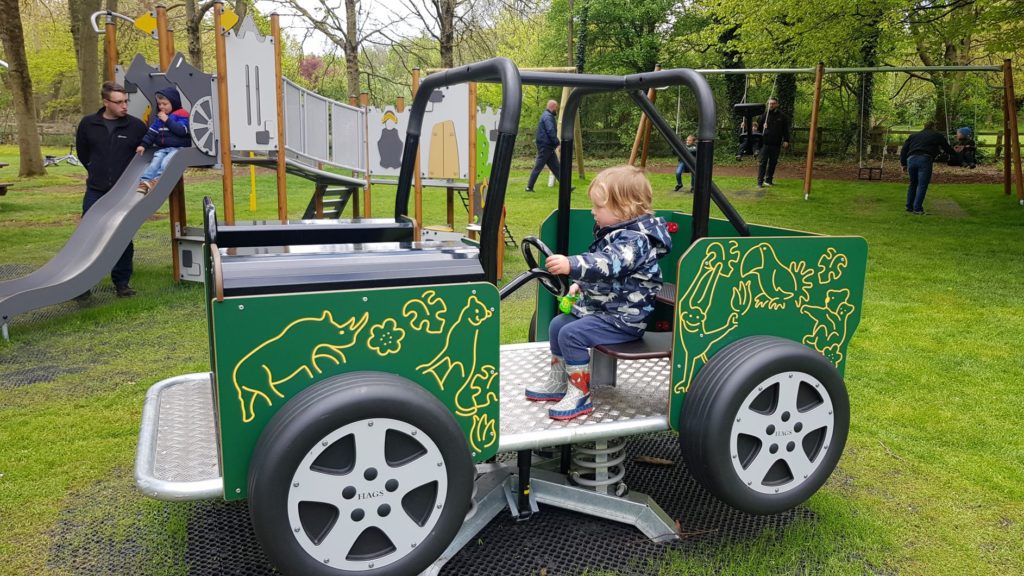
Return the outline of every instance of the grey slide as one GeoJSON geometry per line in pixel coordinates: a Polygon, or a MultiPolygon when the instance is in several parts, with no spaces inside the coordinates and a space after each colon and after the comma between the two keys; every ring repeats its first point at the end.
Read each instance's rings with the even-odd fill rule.
{"type": "Polygon", "coordinates": [[[215,160],[194,147],[179,149],[167,164],[166,170],[155,188],[145,195],[136,191],[139,179],[152,157],[151,151],[134,158],[113,188],[97,201],[83,217],[70,239],[56,256],[36,271],[24,277],[0,283],[0,325],[6,326],[15,315],[35,309],[69,300],[98,284],[106,277],[140,227],[167,199],[186,168],[194,166],[210,166],[215,160]]]}

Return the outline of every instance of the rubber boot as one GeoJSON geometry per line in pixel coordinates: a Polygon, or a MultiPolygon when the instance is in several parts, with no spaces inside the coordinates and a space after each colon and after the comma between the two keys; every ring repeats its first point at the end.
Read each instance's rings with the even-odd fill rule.
{"type": "Polygon", "coordinates": [[[535,401],[558,401],[562,399],[566,392],[568,378],[567,376],[565,363],[562,357],[552,354],[550,370],[548,378],[544,382],[528,385],[525,391],[525,395],[528,400],[535,401]]]}
{"type": "Polygon", "coordinates": [[[568,420],[593,412],[593,405],[591,401],[589,365],[567,365],[568,381],[566,392],[560,401],[548,410],[549,417],[556,420],[568,420]]]}

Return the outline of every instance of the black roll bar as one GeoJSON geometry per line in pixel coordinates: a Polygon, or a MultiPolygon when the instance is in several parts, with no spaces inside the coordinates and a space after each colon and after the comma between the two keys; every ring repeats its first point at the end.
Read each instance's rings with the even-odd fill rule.
{"type": "Polygon", "coordinates": [[[716,122],[716,110],[712,92],[704,77],[690,69],[674,69],[619,77],[576,74],[536,72],[521,72],[523,85],[557,85],[574,87],[566,101],[563,111],[559,182],[559,211],[557,217],[557,252],[564,254],[568,252],[568,237],[572,160],[574,149],[573,125],[583,97],[592,94],[625,90],[648,115],[661,132],[694,172],[696,178],[694,196],[691,242],[707,235],[710,216],[710,201],[712,197],[740,235],[749,236],[749,228],[711,179],[716,122]],[[656,109],[644,95],[641,102],[634,97],[644,89],[670,85],[686,85],[694,95],[698,109],[698,153],[696,159],[690,154],[656,109]]]}
{"type": "MultiPolygon", "coordinates": [[[[697,160],[660,114],[643,91],[632,91],[630,96],[645,112],[662,135],[669,142],[670,146],[686,165],[699,179],[699,174],[696,169],[697,160]]],[[[731,204],[715,183],[710,181],[710,192],[711,198],[741,236],[750,236],[750,231],[748,225],[731,204]]],[[[693,237],[694,241],[700,237],[693,237]]]]}
{"type": "Polygon", "coordinates": [[[498,127],[498,135],[493,162],[487,201],[484,206],[480,235],[480,259],[487,281],[497,284],[498,278],[497,250],[502,230],[500,223],[520,114],[522,97],[520,74],[514,63],[507,58],[493,58],[481,62],[432,74],[425,78],[418,89],[410,112],[403,154],[403,161],[398,181],[394,216],[396,220],[407,215],[416,156],[420,140],[423,118],[430,95],[437,88],[468,82],[481,82],[498,83],[502,84],[502,104],[498,127]]]}

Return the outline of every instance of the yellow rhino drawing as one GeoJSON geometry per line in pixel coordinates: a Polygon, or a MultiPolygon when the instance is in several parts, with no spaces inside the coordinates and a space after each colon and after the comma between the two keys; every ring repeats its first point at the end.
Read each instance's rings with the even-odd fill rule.
{"type": "Polygon", "coordinates": [[[272,394],[280,398],[284,397],[277,387],[302,373],[309,379],[323,372],[318,363],[325,361],[338,365],[347,361],[344,350],[354,345],[359,334],[368,321],[369,315],[367,311],[357,320],[354,316],[341,324],[336,323],[330,311],[325,310],[321,316],[301,318],[290,323],[276,336],[260,344],[237,363],[232,374],[233,382],[238,394],[243,422],[251,422],[254,418],[255,402],[258,397],[269,406],[273,405],[272,394]]]}

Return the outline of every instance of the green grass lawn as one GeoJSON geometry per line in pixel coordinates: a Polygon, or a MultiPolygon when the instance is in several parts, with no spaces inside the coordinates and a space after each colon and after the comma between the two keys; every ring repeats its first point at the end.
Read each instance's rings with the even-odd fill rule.
{"type": "MultiPolygon", "coordinates": [[[[1016,388],[1024,379],[1021,345],[1024,319],[1020,280],[1024,275],[1024,211],[996,185],[932,185],[926,205],[933,215],[918,218],[904,213],[904,186],[871,182],[817,181],[810,201],[803,201],[801,181],[785,181],[760,195],[750,188],[750,178],[715,179],[747,221],[838,235],[862,235],[868,240],[869,257],[862,323],[850,346],[846,379],[852,406],[851,431],[845,454],[828,485],[807,503],[815,517],[737,544],[709,546],[698,555],[673,554],[659,569],[662,574],[1024,574],[1024,440],[1019,432],[1024,403],[1016,388]]],[[[139,496],[109,495],[95,487],[113,479],[130,485],[142,402],[147,388],[161,378],[209,369],[202,287],[172,282],[166,205],[136,236],[136,299],[117,300],[104,287],[87,307],[69,304],[13,322],[11,343],[0,342],[0,573],[18,575],[67,574],[55,552],[66,535],[55,530],[69,502],[93,494],[87,515],[120,519],[98,524],[112,541],[130,541],[138,531],[167,532],[167,541],[132,570],[147,574],[184,574],[184,518],[161,520],[152,515],[155,504],[139,496]],[[16,386],[8,383],[38,372],[35,383],[16,386]]],[[[29,271],[50,259],[71,235],[80,212],[84,169],[61,165],[39,180],[18,181],[14,165],[0,170],[0,180],[16,183],[0,202],[0,266],[29,271]]],[[[517,238],[533,233],[555,205],[554,188],[522,193],[527,174],[520,164],[509,184],[507,223],[517,238]]],[[[275,217],[273,174],[262,172],[257,179],[257,211],[248,210],[248,178],[238,173],[235,198],[237,219],[275,217]]],[[[222,205],[220,178],[210,170],[187,174],[187,206],[191,225],[199,225],[201,196],[209,195],[222,205]]],[[[504,342],[524,341],[533,300],[525,293],[502,304],[504,342]]],[[[656,207],[689,211],[692,196],[672,192],[672,174],[652,174],[656,207]]],[[[312,186],[289,177],[289,215],[299,217],[308,201],[312,186]]],[[[427,224],[444,221],[444,190],[428,190],[424,201],[427,224]]],[[[388,216],[393,209],[393,187],[375,187],[374,216],[388,216]]],[[[519,253],[506,253],[506,278],[525,267],[519,253]]],[[[17,164],[17,149],[0,146],[0,161],[17,164]]],[[[581,182],[573,205],[587,205],[581,182]]],[[[90,559],[93,573],[104,573],[102,559],[90,559]]]]}

